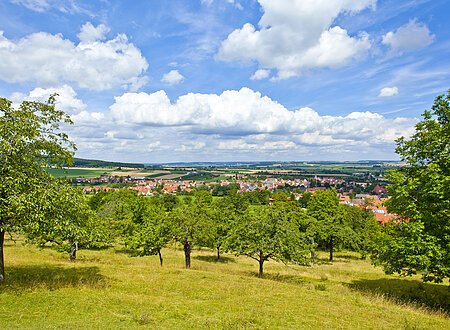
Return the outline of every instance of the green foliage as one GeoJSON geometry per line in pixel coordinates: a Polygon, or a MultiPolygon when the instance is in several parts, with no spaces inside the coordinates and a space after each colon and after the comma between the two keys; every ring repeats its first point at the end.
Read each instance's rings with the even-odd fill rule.
{"type": "Polygon", "coordinates": [[[245,193],[245,195],[247,199],[251,205],[268,205],[269,203],[270,195],[270,191],[266,190],[262,190],[260,191],[256,190],[254,191],[245,193]]]}
{"type": "Polygon", "coordinates": [[[152,203],[156,205],[160,206],[167,211],[171,211],[172,210],[177,206],[179,202],[176,196],[171,194],[162,194],[152,197],[152,203]]]}
{"type": "Polygon", "coordinates": [[[28,208],[34,203],[29,197],[41,184],[51,180],[51,176],[46,173],[44,168],[50,165],[63,165],[71,162],[74,146],[69,140],[65,133],[60,132],[58,123],[63,122],[70,123],[70,118],[61,111],[55,109],[54,105],[55,99],[53,95],[47,103],[33,102],[24,101],[18,109],[13,108],[11,102],[0,97],[0,205],[1,212],[0,229],[6,231],[16,231],[22,229],[22,223],[28,215],[28,208]]]}
{"type": "MultiPolygon", "coordinates": [[[[68,188],[52,182],[52,178],[44,169],[50,166],[59,166],[71,164],[75,147],[66,134],[60,131],[60,123],[71,123],[70,118],[62,111],[55,109],[55,95],[51,95],[47,103],[23,101],[18,108],[12,108],[12,102],[0,97],[0,241],[0,281],[4,280],[3,245],[4,232],[22,232],[27,233],[30,229],[33,233],[48,231],[53,232],[53,236],[61,235],[58,228],[67,225],[66,216],[73,221],[77,212],[75,203],[65,210],[55,216],[55,226],[50,226],[47,221],[42,221],[44,217],[52,217],[49,200],[41,197],[43,192],[54,191],[57,197],[67,201],[68,188]],[[44,225],[38,229],[37,225],[44,225]],[[63,216],[64,211],[68,212],[63,216]]],[[[74,232],[68,234],[73,237],[74,232]]]]}
{"type": "Polygon", "coordinates": [[[213,186],[212,189],[211,194],[214,196],[226,196],[235,193],[239,190],[239,184],[233,183],[235,184],[230,184],[222,186],[223,185],[218,184],[213,186]]]}
{"type": "Polygon", "coordinates": [[[212,197],[210,193],[206,191],[197,191],[193,201],[188,204],[184,204],[172,210],[169,215],[171,223],[171,231],[174,240],[182,244],[185,254],[185,260],[186,268],[190,268],[190,256],[193,245],[202,246],[207,245],[208,239],[208,229],[211,225],[211,210],[210,206],[212,201],[212,197]]]}
{"type": "Polygon", "coordinates": [[[350,246],[354,246],[357,239],[357,235],[353,229],[351,223],[351,216],[347,211],[346,206],[339,204],[339,200],[336,191],[332,190],[315,191],[309,202],[307,211],[309,215],[317,220],[308,229],[309,235],[314,238],[317,243],[322,247],[326,247],[330,252],[329,260],[333,262],[333,253],[335,248],[341,248],[350,246]]]}
{"type": "Polygon", "coordinates": [[[103,232],[96,225],[96,220],[94,212],[89,207],[86,198],[79,189],[68,185],[60,181],[50,181],[37,189],[34,198],[34,204],[26,224],[24,224],[23,231],[29,241],[42,246],[49,243],[55,247],[58,251],[70,253],[72,259],[76,259],[76,252],[78,248],[95,246],[103,232]]]}
{"type": "Polygon", "coordinates": [[[209,218],[210,216],[209,226],[205,228],[205,240],[204,245],[209,247],[217,251],[217,259],[220,259],[220,250],[226,243],[229,234],[233,227],[240,219],[242,215],[246,210],[248,206],[248,202],[242,194],[233,194],[233,195],[220,198],[213,200],[210,207],[209,218]]]}
{"type": "Polygon", "coordinates": [[[305,192],[302,193],[302,195],[298,201],[299,206],[303,208],[307,208],[309,202],[313,194],[310,192],[305,191],[305,192]]]}
{"type": "Polygon", "coordinates": [[[351,245],[345,246],[361,253],[362,258],[366,258],[372,248],[374,239],[379,235],[381,231],[381,227],[376,220],[374,214],[368,209],[364,210],[359,207],[355,206],[347,206],[346,211],[349,223],[351,228],[355,234],[354,240],[351,241],[351,245]]]}
{"type": "Polygon", "coordinates": [[[295,210],[282,204],[278,204],[273,206],[255,207],[249,208],[240,221],[236,223],[228,240],[228,248],[233,251],[238,255],[245,255],[259,262],[259,277],[263,277],[263,266],[264,262],[270,259],[286,262],[292,262],[300,264],[308,264],[306,254],[309,250],[308,241],[305,236],[300,230],[298,224],[301,218],[305,216],[301,210],[295,210]]]}
{"type": "Polygon", "coordinates": [[[172,238],[170,224],[169,226],[168,214],[160,207],[152,205],[148,205],[141,222],[137,224],[135,229],[130,238],[130,248],[137,256],[146,256],[159,254],[161,266],[162,266],[163,261],[161,253],[161,249],[167,245],[172,238]]]}
{"type": "MultiPolygon", "coordinates": [[[[437,238],[424,232],[424,224],[418,221],[409,223],[405,222],[387,224],[384,231],[377,238],[375,242],[376,247],[372,254],[375,265],[383,264],[386,273],[391,274],[396,272],[403,276],[416,274],[418,270],[427,269],[431,269],[436,260],[443,262],[445,254],[442,253],[437,242],[437,238]]],[[[434,279],[434,276],[429,278],[425,277],[426,280],[434,279]]]]}
{"type": "Polygon", "coordinates": [[[115,242],[122,242],[127,244],[135,229],[136,225],[143,222],[144,214],[146,210],[146,204],[150,204],[146,198],[137,194],[137,192],[129,189],[121,189],[105,193],[99,192],[92,196],[90,202],[91,207],[95,210],[98,218],[99,227],[103,228],[104,237],[103,238],[105,244],[111,244],[115,242]]]}
{"type": "Polygon", "coordinates": [[[271,197],[274,203],[281,202],[287,202],[292,201],[291,196],[282,191],[276,191],[271,197]]]}
{"type": "Polygon", "coordinates": [[[119,168],[117,167],[136,168],[145,168],[144,164],[134,163],[113,162],[97,160],[84,159],[78,158],[74,158],[74,166],[81,167],[102,167],[100,168],[110,167],[119,168]]]}
{"type": "Polygon", "coordinates": [[[308,214],[320,221],[326,221],[334,216],[337,212],[339,205],[339,200],[336,191],[332,190],[317,190],[312,196],[308,203],[308,214]]]}
{"type": "Polygon", "coordinates": [[[396,229],[388,228],[379,241],[379,246],[373,256],[377,264],[383,265],[387,271],[411,274],[419,271],[424,272],[424,280],[440,281],[450,277],[450,89],[446,95],[437,96],[431,110],[426,110],[423,115],[423,120],[417,124],[415,133],[409,140],[403,137],[397,140],[397,147],[396,151],[407,166],[391,171],[388,176],[392,184],[388,186],[389,193],[392,197],[387,205],[390,212],[395,213],[411,224],[398,223],[396,229]],[[405,242],[397,246],[397,254],[384,253],[387,247],[383,245],[393,241],[405,242]],[[408,248],[406,241],[410,243],[418,249],[408,248]],[[420,257],[416,251],[421,251],[426,254],[420,257]],[[385,234],[390,235],[392,239],[386,238],[385,234]]]}

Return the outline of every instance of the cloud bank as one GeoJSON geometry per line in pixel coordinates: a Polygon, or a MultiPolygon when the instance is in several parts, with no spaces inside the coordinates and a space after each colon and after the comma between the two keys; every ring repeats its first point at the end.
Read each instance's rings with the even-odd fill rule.
{"type": "Polygon", "coordinates": [[[57,106],[71,115],[75,125],[64,127],[79,148],[78,156],[105,159],[128,159],[132,161],[185,161],[202,159],[207,160],[244,160],[275,159],[284,160],[333,159],[340,160],[359,159],[392,158],[394,141],[397,137],[412,134],[416,120],[409,118],[387,118],[379,114],[370,112],[355,112],[342,116],[325,116],[308,107],[290,110],[274,100],[246,87],[239,90],[227,90],[220,94],[185,94],[172,102],[164,90],[151,93],[139,93],[127,92],[117,97],[107,112],[89,111],[87,105],[69,85],[54,88],[37,88],[26,94],[15,93],[10,98],[18,103],[25,99],[30,100],[46,101],[50,94],[57,92],[57,106]]]}
{"type": "Polygon", "coordinates": [[[416,120],[403,118],[388,119],[377,113],[365,112],[353,112],[345,116],[322,116],[311,108],[306,107],[291,111],[272,99],[248,88],[225,91],[221,94],[198,94],[190,93],[180,97],[173,103],[164,91],[160,91],[153,93],[126,93],[115,98],[115,102],[110,108],[113,119],[120,125],[134,125],[144,127],[180,127],[193,134],[205,134],[226,137],[230,136],[245,137],[259,135],[288,137],[291,142],[299,144],[313,145],[351,144],[364,141],[372,144],[381,143],[392,143],[395,138],[408,132],[416,120]]]}

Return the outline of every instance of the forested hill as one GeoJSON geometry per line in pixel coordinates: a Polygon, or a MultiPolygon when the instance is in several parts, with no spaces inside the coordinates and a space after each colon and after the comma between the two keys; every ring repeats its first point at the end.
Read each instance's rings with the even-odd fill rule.
{"type": "Polygon", "coordinates": [[[74,166],[77,167],[94,167],[92,168],[99,167],[118,167],[137,168],[144,168],[144,164],[134,163],[114,162],[97,160],[74,158],[74,166]]]}

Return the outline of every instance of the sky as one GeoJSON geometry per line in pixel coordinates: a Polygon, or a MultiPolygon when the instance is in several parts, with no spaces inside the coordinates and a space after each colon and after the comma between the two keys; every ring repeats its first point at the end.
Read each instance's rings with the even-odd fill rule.
{"type": "Polygon", "coordinates": [[[77,145],[76,157],[114,161],[149,163],[204,161],[317,161],[398,160],[395,150],[395,138],[411,135],[424,110],[430,108],[435,97],[450,89],[450,0],[137,0],[131,1],[97,0],[0,0],[0,95],[18,105],[24,100],[46,101],[51,93],[58,93],[57,106],[71,115],[74,125],[62,127],[77,145]]]}

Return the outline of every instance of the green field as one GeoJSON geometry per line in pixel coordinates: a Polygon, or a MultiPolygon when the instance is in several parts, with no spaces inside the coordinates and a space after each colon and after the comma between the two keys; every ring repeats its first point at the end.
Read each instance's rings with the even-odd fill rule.
{"type": "Polygon", "coordinates": [[[46,171],[56,178],[76,178],[80,177],[89,178],[99,177],[103,174],[106,173],[110,173],[114,171],[114,169],[83,169],[71,168],[67,169],[53,168],[47,168],[46,171]]]}
{"type": "Polygon", "coordinates": [[[366,261],[359,260],[355,254],[338,253],[334,264],[325,263],[312,267],[288,266],[274,262],[267,262],[265,279],[256,278],[257,264],[250,259],[226,255],[221,262],[216,262],[211,251],[193,251],[192,269],[183,269],[183,251],[175,249],[164,249],[164,266],[160,267],[157,257],[131,258],[122,250],[79,251],[79,259],[74,263],[67,262],[67,256],[50,249],[41,249],[7,241],[5,247],[7,280],[0,288],[0,322],[3,329],[85,329],[89,328],[122,329],[138,328],[179,329],[223,328],[228,329],[302,329],[450,329],[450,318],[444,313],[429,309],[431,305],[439,303],[443,306],[450,301],[449,285],[423,284],[416,279],[404,279],[385,275],[366,261]]]}

